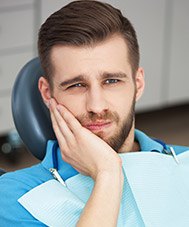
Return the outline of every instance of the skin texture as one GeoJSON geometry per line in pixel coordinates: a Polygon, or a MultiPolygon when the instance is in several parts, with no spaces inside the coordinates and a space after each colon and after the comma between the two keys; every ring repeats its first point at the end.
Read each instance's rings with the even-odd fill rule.
{"type": "Polygon", "coordinates": [[[53,76],[53,90],[51,90],[49,84],[42,76],[39,81],[39,89],[44,101],[49,108],[54,130],[61,150],[62,158],[69,163],[81,173],[92,177],[95,182],[94,188],[90,198],[87,203],[78,223],[78,226],[116,226],[119,211],[123,182],[123,175],[121,165],[121,159],[117,153],[135,151],[139,150],[138,144],[134,140],[134,110],[135,102],[141,97],[144,87],[144,73],[142,67],[137,70],[136,75],[132,75],[131,67],[128,61],[127,50],[127,46],[122,37],[118,35],[114,35],[103,42],[91,47],[75,47],[57,46],[53,47],[51,54],[51,58],[54,71],[53,76]]]}

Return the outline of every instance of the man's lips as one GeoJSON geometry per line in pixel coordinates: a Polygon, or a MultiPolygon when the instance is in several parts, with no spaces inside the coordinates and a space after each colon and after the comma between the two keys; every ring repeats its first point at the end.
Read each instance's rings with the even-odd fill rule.
{"type": "Polygon", "coordinates": [[[85,127],[91,131],[98,131],[108,127],[111,125],[111,122],[94,122],[96,123],[92,123],[84,125],[84,127],[85,127]]]}

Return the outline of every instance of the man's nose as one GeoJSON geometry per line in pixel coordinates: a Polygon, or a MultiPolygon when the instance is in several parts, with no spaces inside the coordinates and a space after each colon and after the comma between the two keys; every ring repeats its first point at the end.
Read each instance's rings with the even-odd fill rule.
{"type": "Polygon", "coordinates": [[[86,104],[87,106],[87,110],[88,112],[92,112],[98,114],[100,114],[107,110],[108,110],[108,103],[105,96],[105,93],[101,87],[97,87],[89,89],[87,96],[86,104]]]}

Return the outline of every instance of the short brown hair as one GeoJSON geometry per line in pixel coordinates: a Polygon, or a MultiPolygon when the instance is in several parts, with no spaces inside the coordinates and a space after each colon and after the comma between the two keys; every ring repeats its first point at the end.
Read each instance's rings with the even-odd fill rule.
{"type": "Polygon", "coordinates": [[[41,27],[39,33],[38,46],[40,61],[46,77],[52,87],[52,80],[53,68],[51,64],[50,57],[50,52],[53,46],[57,45],[72,46],[82,46],[93,45],[103,41],[111,36],[115,34],[119,34],[123,37],[127,44],[128,48],[128,52],[129,62],[131,66],[134,75],[139,65],[139,48],[137,39],[135,31],[132,25],[128,19],[122,15],[121,11],[108,4],[97,1],[91,0],[81,0],[79,1],[73,1],[50,16],[41,27]]]}

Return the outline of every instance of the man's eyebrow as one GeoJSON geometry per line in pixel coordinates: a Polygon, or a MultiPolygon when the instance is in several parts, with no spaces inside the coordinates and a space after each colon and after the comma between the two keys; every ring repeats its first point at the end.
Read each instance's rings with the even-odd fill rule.
{"type": "Polygon", "coordinates": [[[117,78],[128,78],[127,74],[122,72],[118,72],[112,73],[108,72],[104,72],[100,77],[102,79],[117,78]]]}
{"type": "Polygon", "coordinates": [[[79,75],[75,77],[61,82],[60,85],[60,87],[62,87],[72,84],[77,83],[83,81],[87,80],[86,79],[86,77],[82,75],[79,75]]]}
{"type": "MultiPolygon", "coordinates": [[[[61,82],[59,86],[62,87],[67,86],[71,84],[76,84],[74,83],[82,82],[87,80],[87,76],[85,75],[79,75],[75,77],[61,82]]],[[[122,72],[117,72],[113,73],[107,72],[102,72],[104,73],[100,74],[99,79],[103,79],[116,78],[126,78],[128,77],[127,74],[126,74],[122,72]]]]}

